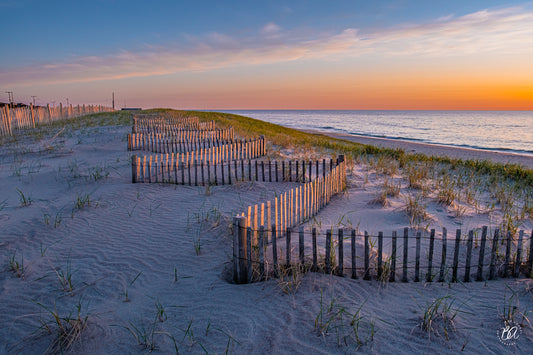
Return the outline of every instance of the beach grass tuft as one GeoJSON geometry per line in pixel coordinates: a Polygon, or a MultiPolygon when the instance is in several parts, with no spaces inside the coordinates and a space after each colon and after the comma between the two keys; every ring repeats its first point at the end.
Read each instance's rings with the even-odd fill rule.
{"type": "Polygon", "coordinates": [[[31,205],[33,201],[33,199],[28,195],[27,195],[21,190],[17,188],[18,189],[16,189],[19,195],[20,206],[22,207],[26,207],[31,205]]]}
{"type": "Polygon", "coordinates": [[[13,272],[17,278],[24,278],[25,275],[24,258],[22,253],[21,257],[19,262],[16,257],[16,252],[14,252],[9,258],[9,270],[13,272]]]}
{"type": "Polygon", "coordinates": [[[522,327],[527,326],[531,327],[531,323],[529,318],[532,311],[528,311],[528,310],[521,307],[520,304],[519,294],[517,290],[513,290],[508,284],[505,289],[510,291],[510,295],[508,297],[507,292],[504,295],[504,300],[501,310],[499,307],[499,317],[503,320],[505,324],[517,323],[522,327]]]}
{"type": "Polygon", "coordinates": [[[123,302],[130,302],[129,293],[129,289],[136,281],[141,275],[142,273],[142,271],[138,273],[127,286],[124,286],[124,294],[123,292],[124,298],[123,302]]]}
{"type": "Polygon", "coordinates": [[[282,292],[286,294],[295,294],[299,288],[302,282],[303,276],[305,273],[305,267],[299,264],[293,264],[288,266],[286,265],[280,265],[278,268],[278,274],[277,283],[282,292]]]}
{"type": "Polygon", "coordinates": [[[444,336],[446,340],[449,340],[451,333],[456,332],[456,322],[455,320],[459,312],[459,308],[455,304],[455,299],[450,295],[440,297],[427,304],[422,310],[423,312],[421,317],[420,328],[427,333],[429,338],[433,334],[440,336],[444,336]]]}
{"type": "Polygon", "coordinates": [[[337,346],[355,346],[356,350],[374,340],[376,329],[374,320],[363,313],[364,301],[355,311],[351,311],[346,307],[339,303],[336,299],[332,297],[329,303],[324,303],[323,294],[321,289],[320,309],[314,321],[314,330],[325,339],[329,336],[334,336],[337,346]]]}
{"type": "Polygon", "coordinates": [[[55,304],[53,308],[48,307],[41,303],[37,302],[35,303],[47,312],[46,313],[50,316],[49,319],[40,319],[41,326],[40,329],[44,330],[46,333],[54,335],[54,339],[45,353],[62,353],[69,350],[75,342],[81,339],[82,334],[88,323],[89,316],[88,314],[82,315],[82,308],[81,299],[75,306],[75,312],[71,312],[64,316],[60,315],[55,304]]]}
{"type": "Polygon", "coordinates": [[[424,203],[422,194],[419,193],[415,194],[409,194],[405,197],[405,201],[403,209],[406,213],[409,219],[410,226],[419,228],[424,222],[428,221],[430,217],[426,209],[426,204],[424,203]]]}

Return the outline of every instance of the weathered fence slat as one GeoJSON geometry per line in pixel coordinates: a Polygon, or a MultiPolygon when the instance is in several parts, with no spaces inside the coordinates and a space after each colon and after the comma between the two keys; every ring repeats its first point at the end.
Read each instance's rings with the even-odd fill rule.
{"type": "Polygon", "coordinates": [[[291,229],[287,227],[286,230],[286,266],[289,267],[290,267],[291,261],[291,229]]]}
{"type": "Polygon", "coordinates": [[[465,269],[464,282],[470,282],[470,276],[471,262],[472,252],[473,236],[474,234],[473,230],[470,230],[468,235],[467,244],[467,249],[466,262],[465,269]]]}
{"type": "Polygon", "coordinates": [[[417,231],[416,234],[416,249],[415,254],[416,252],[415,259],[415,271],[414,282],[419,282],[420,280],[420,257],[421,237],[421,231],[417,231]]]}
{"type": "Polygon", "coordinates": [[[303,266],[305,261],[304,258],[305,257],[304,252],[305,243],[304,238],[304,230],[303,226],[300,226],[299,231],[299,260],[301,265],[303,266]]]}
{"type": "Polygon", "coordinates": [[[498,249],[499,229],[495,229],[492,241],[491,256],[490,260],[489,273],[489,280],[493,280],[495,278],[496,274],[496,260],[498,249]]]}
{"type": "Polygon", "coordinates": [[[383,266],[383,234],[382,232],[378,232],[378,251],[377,270],[377,276],[378,280],[382,280],[383,266]]]}
{"type": "Polygon", "coordinates": [[[483,266],[485,249],[486,245],[487,231],[487,226],[483,226],[482,231],[480,248],[478,262],[478,267],[476,280],[479,281],[483,281],[483,266]]]}
{"type": "MultiPolygon", "coordinates": [[[[369,236],[367,232],[365,230],[364,237],[364,253],[365,253],[364,257],[364,261],[365,267],[363,279],[366,280],[370,280],[370,262],[369,257],[370,251],[369,240],[369,236]]],[[[325,159],[324,161],[324,167],[325,165],[325,159]]]]}
{"type": "Polygon", "coordinates": [[[277,246],[277,238],[276,225],[275,223],[271,225],[272,233],[272,238],[271,236],[272,244],[272,250],[273,262],[274,272],[277,277],[278,273],[278,265],[277,246]]]}
{"type": "Polygon", "coordinates": [[[252,230],[250,226],[248,226],[246,230],[246,239],[247,259],[247,272],[248,270],[247,277],[248,283],[252,282],[253,271],[252,260],[252,230]]]}
{"type": "Polygon", "coordinates": [[[454,256],[453,262],[452,277],[452,282],[457,282],[458,280],[457,276],[458,270],[459,253],[461,234],[461,230],[457,228],[456,233],[455,243],[454,256]]]}
{"type": "Polygon", "coordinates": [[[353,279],[357,279],[356,264],[356,231],[352,229],[351,234],[351,262],[352,276],[351,276],[353,279]]]}
{"type": "Polygon", "coordinates": [[[233,229],[234,269],[234,281],[237,283],[246,283],[248,275],[247,264],[246,255],[247,257],[246,246],[246,229],[245,231],[246,222],[245,218],[239,216],[234,218],[233,223],[233,229]]]}
{"type": "Polygon", "coordinates": [[[533,230],[532,230],[529,242],[530,243],[529,248],[529,258],[527,267],[528,277],[533,278],[533,230]]]}
{"type": "Polygon", "coordinates": [[[441,263],[438,282],[444,282],[445,269],[446,265],[447,244],[447,229],[443,227],[442,234],[442,250],[441,255],[442,253],[441,259],[441,263]]]}
{"type": "Polygon", "coordinates": [[[338,230],[338,270],[337,275],[342,277],[343,275],[344,269],[343,271],[344,258],[343,237],[343,230],[342,228],[338,230]]]}
{"type": "Polygon", "coordinates": [[[331,273],[331,233],[332,233],[331,229],[328,229],[326,233],[326,237],[325,254],[325,271],[327,274],[331,273]]]}
{"type": "Polygon", "coordinates": [[[402,282],[408,282],[408,230],[409,232],[408,227],[404,228],[403,249],[403,267],[402,282]]]}
{"type": "Polygon", "coordinates": [[[313,254],[312,265],[312,271],[316,271],[318,270],[317,255],[317,232],[315,227],[313,227],[312,230],[312,250],[313,254]]]}
{"type": "Polygon", "coordinates": [[[258,239],[259,257],[259,267],[260,279],[264,278],[265,273],[265,269],[264,250],[264,239],[265,231],[264,226],[260,226],[259,231],[258,239]]]}
{"type": "Polygon", "coordinates": [[[433,279],[432,270],[433,255],[434,249],[435,233],[435,229],[431,229],[430,234],[430,244],[429,249],[428,262],[426,278],[426,282],[432,282],[433,279]]]}
{"type": "Polygon", "coordinates": [[[509,230],[507,233],[506,243],[507,242],[506,246],[506,250],[504,266],[503,271],[503,277],[507,277],[509,272],[510,267],[511,249],[512,238],[511,233],[509,230]]]}
{"type": "Polygon", "coordinates": [[[520,272],[521,260],[522,247],[524,231],[522,229],[519,233],[519,236],[517,246],[516,257],[515,262],[513,275],[514,277],[518,277],[520,272]]]}

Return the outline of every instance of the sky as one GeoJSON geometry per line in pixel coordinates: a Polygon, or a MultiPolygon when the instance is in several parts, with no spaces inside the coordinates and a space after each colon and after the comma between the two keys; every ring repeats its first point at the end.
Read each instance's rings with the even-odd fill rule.
{"type": "Polygon", "coordinates": [[[15,102],[57,105],[61,103],[112,105],[112,92],[115,96],[115,107],[169,108],[209,110],[258,109],[485,110],[533,110],[533,1],[459,0],[437,1],[402,0],[228,1],[99,0],[85,1],[0,0],[0,29],[2,36],[0,55],[0,102],[8,102],[8,91],[12,92],[15,102]]]}

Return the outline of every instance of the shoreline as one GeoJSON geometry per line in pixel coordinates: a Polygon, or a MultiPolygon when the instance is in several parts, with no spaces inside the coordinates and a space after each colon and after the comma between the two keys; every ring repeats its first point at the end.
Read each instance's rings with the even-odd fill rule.
{"type": "Polygon", "coordinates": [[[378,146],[382,148],[401,149],[408,153],[420,153],[430,156],[447,157],[466,160],[487,160],[494,163],[511,164],[517,164],[529,169],[533,169],[533,156],[522,155],[513,153],[498,152],[472,148],[447,146],[427,143],[414,142],[396,139],[382,138],[343,133],[338,133],[307,129],[302,131],[309,133],[326,135],[334,138],[346,140],[362,144],[378,146]]]}

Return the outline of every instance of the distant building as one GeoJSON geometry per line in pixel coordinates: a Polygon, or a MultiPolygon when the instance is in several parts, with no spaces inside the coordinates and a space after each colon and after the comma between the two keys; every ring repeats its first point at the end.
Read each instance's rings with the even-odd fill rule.
{"type": "Polygon", "coordinates": [[[21,103],[14,103],[13,105],[9,103],[0,102],[0,107],[9,106],[9,107],[18,108],[25,107],[29,107],[28,105],[21,103]]]}

